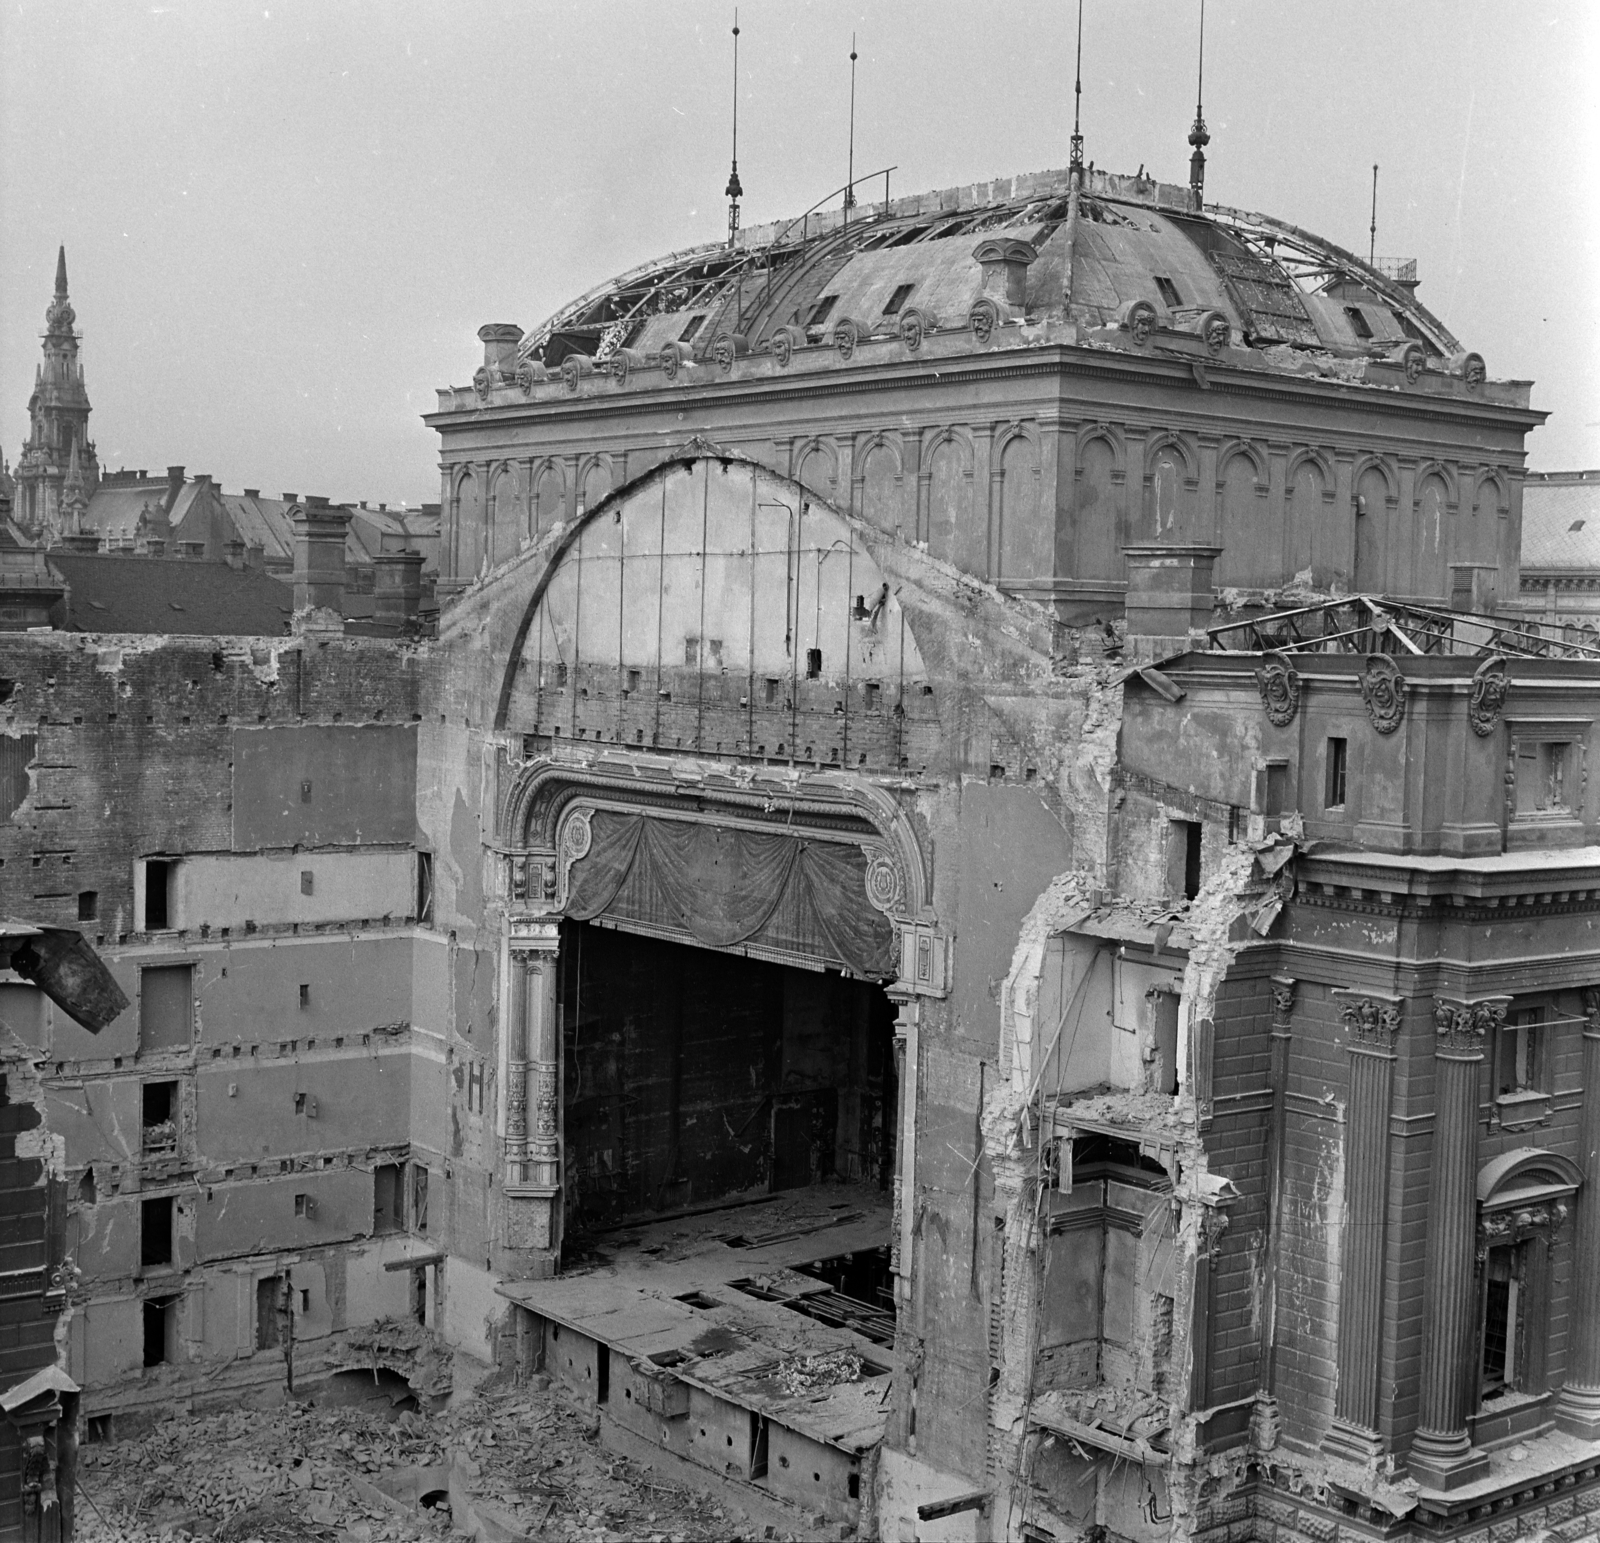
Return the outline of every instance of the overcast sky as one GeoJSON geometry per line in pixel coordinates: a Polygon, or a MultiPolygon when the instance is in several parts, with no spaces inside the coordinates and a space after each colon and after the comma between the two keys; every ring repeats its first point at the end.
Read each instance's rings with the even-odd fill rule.
{"type": "MultiPolygon", "coordinates": [[[[469,381],[486,320],[534,326],[567,299],[642,259],[716,238],[725,227],[731,6],[694,0],[434,0],[161,0],[0,0],[0,447],[16,461],[59,242],[66,245],[101,464],[209,471],[226,486],[397,502],[438,498],[437,441],[419,420],[440,385],[469,381]]],[[[1372,163],[1380,162],[1378,252],[1420,260],[1420,297],[1499,377],[1530,378],[1551,422],[1530,439],[1533,468],[1600,467],[1600,105],[1600,3],[1584,0],[1208,0],[1205,105],[1211,132],[1208,198],[1274,214],[1365,253],[1372,163]]],[[[747,225],[797,213],[845,179],[850,31],[858,32],[857,172],[895,163],[898,193],[1066,164],[1071,122],[1073,0],[1010,0],[1005,6],[926,0],[742,0],[740,156],[747,225]]],[[[1085,0],[1085,154],[1101,167],[1186,181],[1199,0],[1085,0]]]]}

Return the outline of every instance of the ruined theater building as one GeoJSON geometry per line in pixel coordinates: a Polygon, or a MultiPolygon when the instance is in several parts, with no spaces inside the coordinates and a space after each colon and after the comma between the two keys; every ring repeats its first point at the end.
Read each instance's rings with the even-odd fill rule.
{"type": "Polygon", "coordinates": [[[0,844],[7,909],[84,931],[135,1004],[94,1036],[18,982],[1,987],[14,1090],[42,1112],[74,1270],[59,1331],[91,1440],[171,1406],[279,1396],[354,1374],[427,1397],[476,1364],[551,1378],[595,1415],[602,1441],[803,1536],[1307,1543],[1592,1534],[1600,1487],[1600,794],[1587,775],[1600,705],[1600,652],[1515,611],[1529,385],[1497,380],[1419,303],[1414,265],[1372,266],[1289,224],[1196,202],[1188,189],[1091,170],[1023,177],[802,218],[634,269],[532,331],[486,325],[482,366],[429,416],[443,464],[438,636],[396,641],[340,631],[305,557],[292,636],[12,633],[0,645],[0,844]]]}

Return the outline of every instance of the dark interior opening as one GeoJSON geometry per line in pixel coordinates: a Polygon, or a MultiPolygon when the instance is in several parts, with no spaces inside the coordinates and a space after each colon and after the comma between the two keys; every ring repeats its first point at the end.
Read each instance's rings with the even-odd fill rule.
{"type": "Polygon", "coordinates": [[[734,1196],[754,1196],[836,1180],[887,1187],[893,1172],[895,1112],[892,1005],[878,984],[644,937],[586,922],[563,924],[560,1006],[563,1037],[563,1122],[567,1156],[566,1223],[569,1240],[617,1223],[690,1209],[734,1196]]]}
{"type": "Polygon", "coordinates": [[[169,896],[171,865],[168,861],[152,859],[146,862],[146,931],[166,930],[169,926],[169,896]]]}
{"type": "Polygon", "coordinates": [[[141,1215],[140,1262],[143,1267],[165,1266],[173,1262],[173,1201],[170,1195],[141,1200],[141,1215]]]}
{"type": "Polygon", "coordinates": [[[143,1303],[143,1366],[151,1367],[166,1363],[174,1358],[175,1298],[150,1299],[143,1303]]]}

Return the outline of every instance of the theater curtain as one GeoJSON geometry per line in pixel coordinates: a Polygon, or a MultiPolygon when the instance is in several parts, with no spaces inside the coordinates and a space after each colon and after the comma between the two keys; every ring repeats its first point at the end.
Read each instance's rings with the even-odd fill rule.
{"type": "Polygon", "coordinates": [[[571,868],[566,914],[580,920],[607,917],[685,930],[706,947],[726,948],[749,944],[803,953],[869,978],[888,979],[895,975],[895,932],[885,916],[870,905],[865,889],[866,857],[859,847],[795,836],[726,829],[708,824],[598,810],[591,815],[591,850],[571,868]]]}

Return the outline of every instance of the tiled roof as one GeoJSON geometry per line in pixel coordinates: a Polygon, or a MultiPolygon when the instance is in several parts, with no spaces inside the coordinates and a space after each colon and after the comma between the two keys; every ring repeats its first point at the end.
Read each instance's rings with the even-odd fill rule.
{"type": "Polygon", "coordinates": [[[228,563],[126,555],[76,554],[52,551],[48,560],[65,581],[69,592],[57,611],[56,624],[64,630],[121,633],[163,633],[197,635],[283,636],[293,611],[292,587],[257,569],[235,569],[228,563]]]}
{"type": "Polygon", "coordinates": [[[1566,570],[1600,570],[1600,470],[1533,474],[1524,482],[1521,561],[1523,571],[1566,570]]]}

